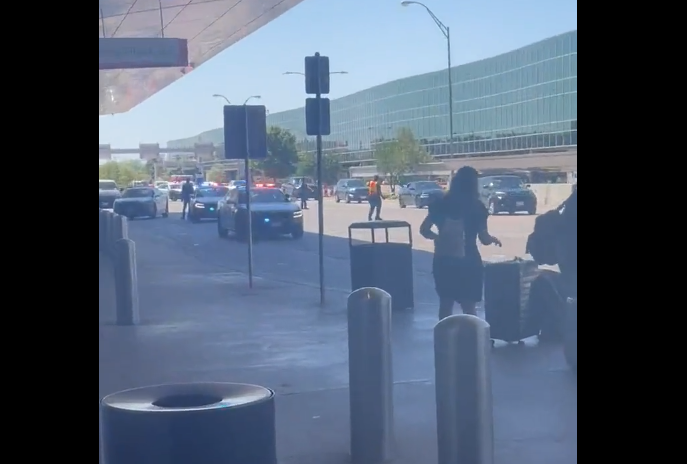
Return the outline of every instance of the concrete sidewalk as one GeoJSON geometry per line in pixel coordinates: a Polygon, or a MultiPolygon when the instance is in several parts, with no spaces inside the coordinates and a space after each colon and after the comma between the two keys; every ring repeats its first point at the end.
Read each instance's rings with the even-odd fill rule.
{"type": "MultiPolygon", "coordinates": [[[[118,328],[107,324],[113,319],[111,275],[100,259],[99,397],[126,388],[172,382],[217,381],[256,383],[277,391],[280,464],[341,464],[349,462],[347,336],[344,293],[333,293],[328,308],[319,308],[317,291],[310,286],[259,279],[254,290],[248,290],[246,277],[216,264],[207,265],[188,250],[174,249],[144,228],[131,230],[138,247],[140,296],[143,325],[136,328],[118,328]]],[[[568,371],[559,348],[530,346],[497,348],[494,358],[494,382],[498,463],[506,464],[572,464],[577,462],[577,401],[576,380],[568,371]]],[[[436,461],[433,348],[432,339],[436,307],[419,307],[415,314],[400,316],[394,322],[394,340],[398,450],[397,464],[430,464],[436,461]]]]}

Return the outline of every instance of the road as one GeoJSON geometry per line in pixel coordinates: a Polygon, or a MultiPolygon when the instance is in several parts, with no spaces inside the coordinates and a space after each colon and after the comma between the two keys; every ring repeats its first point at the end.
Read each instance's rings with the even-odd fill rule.
{"type": "MultiPolygon", "coordinates": [[[[350,461],[347,450],[349,433],[346,298],[350,290],[347,225],[367,217],[366,205],[347,205],[325,202],[328,305],[319,307],[316,209],[305,212],[306,236],[301,240],[285,239],[255,243],[256,289],[246,289],[246,244],[218,238],[215,223],[194,224],[180,219],[178,203],[171,203],[171,218],[131,221],[129,233],[137,247],[140,300],[143,325],[135,328],[112,327],[111,271],[106,259],[100,256],[99,327],[99,398],[112,392],[138,386],[180,382],[217,381],[256,383],[277,391],[277,424],[280,464],[343,464],[350,461]]],[[[560,347],[530,343],[525,347],[498,346],[493,361],[497,462],[513,464],[576,464],[577,382],[566,366],[560,347]]],[[[437,301],[431,275],[431,244],[414,233],[416,312],[394,315],[394,366],[398,464],[436,463],[436,432],[433,349],[433,329],[437,320],[437,301]]],[[[504,239],[504,249],[484,248],[486,258],[521,255],[534,217],[492,217],[492,232],[504,239]]],[[[385,212],[385,219],[405,219],[416,231],[426,212],[410,209],[402,210],[390,201],[385,212]]]]}
{"type": "MultiPolygon", "coordinates": [[[[319,285],[317,202],[313,202],[304,216],[306,235],[302,240],[283,239],[256,242],[254,250],[254,267],[256,275],[267,278],[315,286],[319,285]]],[[[168,221],[157,221],[149,226],[164,240],[168,240],[197,256],[209,264],[227,266],[236,271],[247,272],[247,256],[245,244],[218,239],[215,222],[193,224],[180,220],[181,203],[173,202],[170,206],[171,216],[168,221]]],[[[368,206],[364,204],[337,204],[333,201],[325,201],[325,252],[326,284],[329,289],[346,292],[350,291],[349,249],[349,225],[354,222],[367,220],[368,206]]],[[[411,225],[413,233],[414,263],[416,274],[416,293],[420,301],[435,301],[431,276],[433,243],[419,235],[419,228],[426,215],[426,211],[413,208],[401,209],[396,202],[387,201],[383,215],[386,220],[404,220],[411,225]]],[[[485,260],[511,258],[525,255],[526,241],[534,226],[535,216],[498,216],[490,218],[490,231],[502,240],[504,247],[481,247],[485,260]]],[[[407,230],[396,230],[391,233],[392,241],[408,242],[407,230]]],[[[354,239],[369,240],[368,234],[357,231],[354,239]]]]}

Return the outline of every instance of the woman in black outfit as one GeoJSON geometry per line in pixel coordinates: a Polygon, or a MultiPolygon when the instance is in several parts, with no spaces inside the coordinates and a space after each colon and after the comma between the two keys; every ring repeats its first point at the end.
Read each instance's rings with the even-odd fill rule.
{"type": "Polygon", "coordinates": [[[433,269],[437,292],[440,298],[440,320],[453,315],[455,302],[459,304],[465,314],[475,315],[477,304],[483,300],[484,268],[482,258],[477,245],[477,238],[485,245],[503,246],[500,241],[489,234],[487,223],[488,211],[479,198],[479,174],[474,168],[464,167],[459,170],[452,180],[449,192],[440,200],[430,205],[429,213],[421,227],[421,234],[426,238],[435,241],[435,253],[433,269]],[[438,229],[438,233],[433,231],[434,225],[438,229]]]}

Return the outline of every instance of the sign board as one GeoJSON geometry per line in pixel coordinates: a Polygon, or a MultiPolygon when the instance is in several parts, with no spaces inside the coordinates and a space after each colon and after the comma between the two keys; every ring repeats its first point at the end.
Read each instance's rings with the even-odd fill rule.
{"type": "Polygon", "coordinates": [[[214,144],[204,144],[197,143],[194,148],[194,152],[197,162],[203,162],[212,161],[216,158],[214,157],[215,149],[214,144]]]}
{"type": "Polygon", "coordinates": [[[331,109],[331,101],[327,98],[306,98],[306,133],[310,136],[326,136],[331,135],[331,123],[330,119],[331,109]]]}
{"type": "Polygon", "coordinates": [[[326,95],[330,93],[330,57],[322,56],[318,53],[313,56],[309,56],[305,58],[305,73],[306,94],[313,95],[326,95]]]}
{"type": "Polygon", "coordinates": [[[111,146],[108,144],[99,144],[99,160],[104,160],[108,161],[112,159],[111,146]]]}
{"type": "Polygon", "coordinates": [[[160,149],[159,144],[139,144],[140,159],[146,162],[157,159],[160,154],[160,149]]]}
{"type": "Polygon", "coordinates": [[[187,39],[165,38],[99,38],[99,70],[159,68],[174,67],[185,67],[189,66],[188,57],[187,39]]]}
{"type": "Polygon", "coordinates": [[[224,109],[224,159],[263,159],[267,157],[267,144],[266,107],[261,105],[226,105],[224,109]]]}

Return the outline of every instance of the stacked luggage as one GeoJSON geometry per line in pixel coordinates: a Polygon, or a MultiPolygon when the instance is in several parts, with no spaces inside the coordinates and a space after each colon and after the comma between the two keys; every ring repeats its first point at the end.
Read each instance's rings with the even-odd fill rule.
{"type": "Polygon", "coordinates": [[[485,267],[485,306],[486,318],[491,326],[493,339],[513,343],[519,343],[528,338],[539,336],[542,341],[563,342],[564,334],[566,304],[559,290],[560,284],[560,274],[552,271],[540,270],[538,264],[532,260],[515,259],[506,261],[487,263],[485,267]]]}
{"type": "Polygon", "coordinates": [[[513,343],[517,343],[540,334],[541,328],[539,319],[529,303],[531,286],[539,275],[539,267],[534,261],[530,260],[515,259],[515,260],[487,263],[485,267],[485,304],[486,320],[490,324],[492,339],[513,343]]]}

